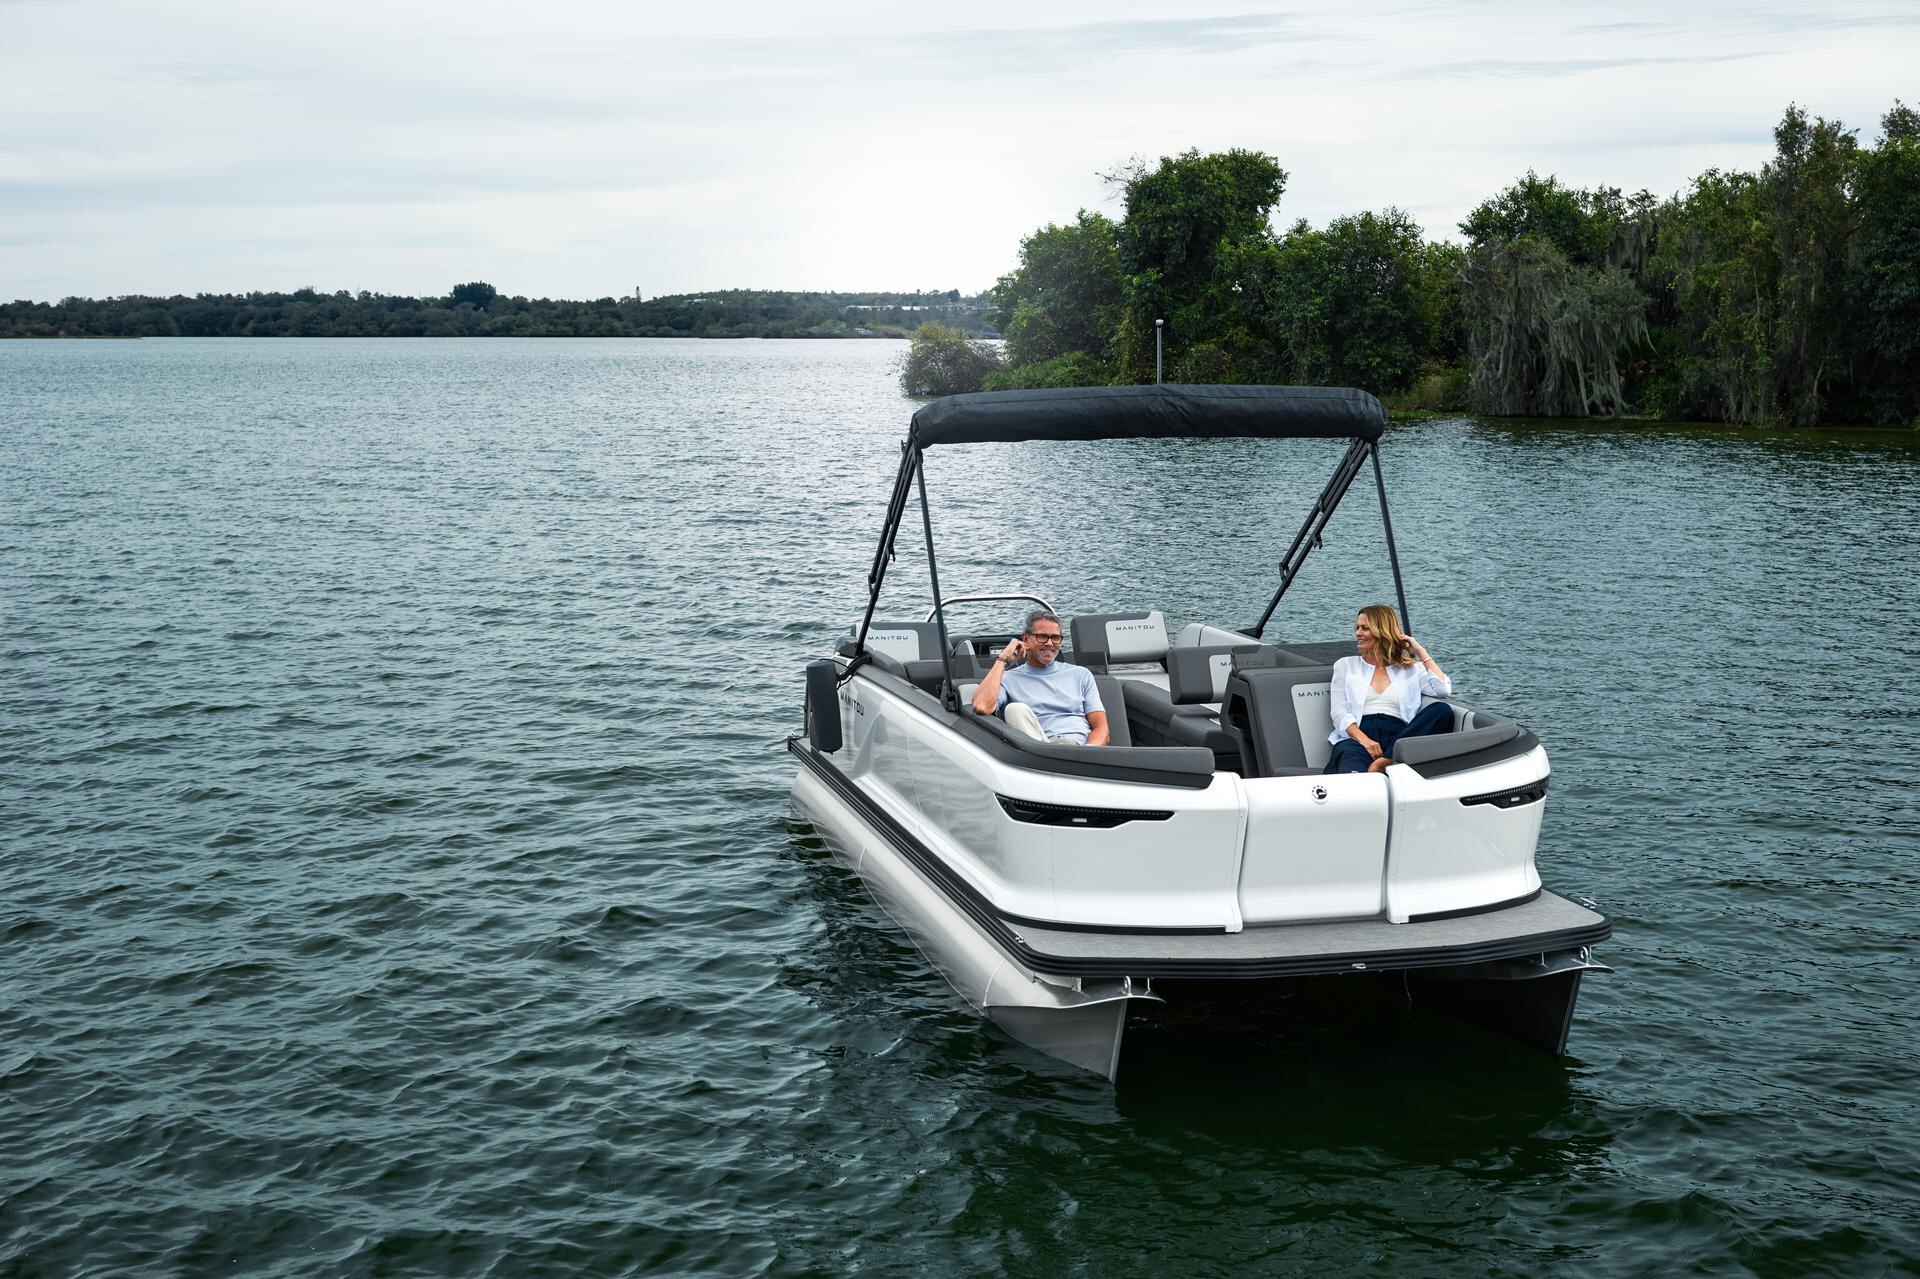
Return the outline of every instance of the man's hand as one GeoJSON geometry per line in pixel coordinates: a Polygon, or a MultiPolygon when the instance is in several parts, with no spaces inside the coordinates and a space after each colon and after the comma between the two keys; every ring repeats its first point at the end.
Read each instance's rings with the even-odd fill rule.
{"type": "Polygon", "coordinates": [[[1000,654],[1000,659],[1003,664],[1010,666],[1024,661],[1025,654],[1023,641],[1017,637],[1010,641],[1000,654]]]}

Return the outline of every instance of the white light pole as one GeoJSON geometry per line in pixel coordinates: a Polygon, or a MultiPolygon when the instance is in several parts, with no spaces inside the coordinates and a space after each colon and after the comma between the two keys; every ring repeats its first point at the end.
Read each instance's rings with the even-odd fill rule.
{"type": "Polygon", "coordinates": [[[1164,319],[1155,319],[1156,339],[1156,371],[1155,384],[1162,383],[1163,366],[1162,341],[1165,323],[1164,319]]]}

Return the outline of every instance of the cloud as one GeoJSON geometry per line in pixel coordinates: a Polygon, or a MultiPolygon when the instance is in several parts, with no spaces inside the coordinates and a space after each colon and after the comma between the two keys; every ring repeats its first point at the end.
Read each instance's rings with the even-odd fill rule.
{"type": "Polygon", "coordinates": [[[1170,15],[1163,0],[981,0],[965,9],[755,0],[649,8],[584,0],[537,11],[503,0],[337,0],[324,7],[207,0],[160,10],[136,0],[7,4],[0,77],[0,295],[153,292],[298,283],[404,292],[480,277],[520,293],[593,296],[642,284],[649,293],[708,287],[982,287],[1011,265],[1020,237],[1081,207],[1113,209],[1098,176],[1130,157],[1240,146],[1270,151],[1292,175],[1279,223],[1400,204],[1439,232],[1528,167],[1581,184],[1674,190],[1707,166],[1752,167],[1770,150],[1769,129],[1789,100],[1854,122],[1876,118],[1912,78],[1899,30],[1920,14],[1857,0],[1841,15],[1721,1],[1626,0],[1570,34],[1566,10],[1500,0],[1434,5],[1296,0],[1286,9],[1230,0],[1217,11],[1170,15]]]}
{"type": "Polygon", "coordinates": [[[1694,66],[1751,60],[1766,55],[1757,52],[1664,56],[1625,56],[1609,58],[1516,60],[1487,58],[1406,68],[1393,73],[1395,78],[1498,78],[1502,79],[1555,78],[1634,68],[1669,66],[1694,66]]]}

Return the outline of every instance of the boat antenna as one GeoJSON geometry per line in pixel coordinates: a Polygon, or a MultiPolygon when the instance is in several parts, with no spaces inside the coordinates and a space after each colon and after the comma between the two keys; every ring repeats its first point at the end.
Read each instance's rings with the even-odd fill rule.
{"type": "Polygon", "coordinates": [[[1163,379],[1163,337],[1165,321],[1158,317],[1155,321],[1155,341],[1156,363],[1155,384],[1161,384],[1163,379]]]}

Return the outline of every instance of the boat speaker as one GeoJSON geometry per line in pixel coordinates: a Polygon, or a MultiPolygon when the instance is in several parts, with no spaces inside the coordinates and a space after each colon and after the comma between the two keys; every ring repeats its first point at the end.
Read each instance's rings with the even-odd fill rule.
{"type": "Polygon", "coordinates": [[[843,742],[842,726],[837,691],[838,666],[833,662],[825,659],[812,661],[806,666],[806,720],[808,740],[815,750],[830,754],[841,749],[843,742]]]}

